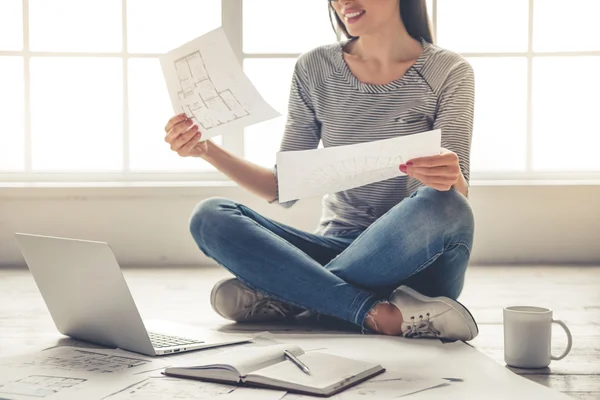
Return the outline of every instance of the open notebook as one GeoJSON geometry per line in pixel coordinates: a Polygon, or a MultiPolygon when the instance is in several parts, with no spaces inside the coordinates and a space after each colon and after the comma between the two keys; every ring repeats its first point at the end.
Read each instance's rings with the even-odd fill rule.
{"type": "Polygon", "coordinates": [[[170,367],[165,369],[165,375],[211,381],[277,389],[291,392],[321,396],[329,396],[335,394],[385,371],[381,365],[324,353],[314,352],[305,353],[299,346],[283,344],[277,345],[237,349],[205,357],[200,365],[184,367],[170,367]],[[283,354],[286,349],[293,354],[310,369],[310,374],[305,373],[283,354]]]}

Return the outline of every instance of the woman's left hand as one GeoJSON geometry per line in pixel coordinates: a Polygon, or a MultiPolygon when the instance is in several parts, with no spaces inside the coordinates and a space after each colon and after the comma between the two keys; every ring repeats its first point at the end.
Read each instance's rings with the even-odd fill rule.
{"type": "Polygon", "coordinates": [[[453,185],[457,183],[461,175],[459,160],[457,154],[449,150],[443,148],[441,154],[433,156],[417,158],[410,160],[405,164],[400,165],[400,170],[409,176],[419,180],[425,185],[441,191],[447,191],[451,189],[453,185]]]}

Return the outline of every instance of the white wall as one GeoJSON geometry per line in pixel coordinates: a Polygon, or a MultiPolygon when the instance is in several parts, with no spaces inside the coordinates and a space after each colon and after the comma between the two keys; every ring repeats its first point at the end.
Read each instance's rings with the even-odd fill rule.
{"type": "MultiPolygon", "coordinates": [[[[107,187],[103,188],[83,187],[62,188],[54,187],[26,187],[0,188],[0,266],[25,266],[14,239],[14,231],[106,241],[110,243],[123,266],[199,265],[210,263],[196,248],[188,232],[188,218],[195,204],[203,198],[218,196],[233,198],[271,217],[306,230],[314,229],[320,214],[320,199],[304,200],[288,210],[253,197],[232,185],[206,187],[107,187]]],[[[542,263],[557,264],[600,264],[600,185],[573,184],[557,185],[549,184],[509,185],[500,183],[485,185],[475,183],[472,189],[471,200],[476,216],[476,230],[475,247],[472,260],[474,264],[542,263]]]]}

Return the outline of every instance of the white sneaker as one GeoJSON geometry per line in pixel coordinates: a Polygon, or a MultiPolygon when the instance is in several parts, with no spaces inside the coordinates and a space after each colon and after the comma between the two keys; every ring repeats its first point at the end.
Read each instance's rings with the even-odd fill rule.
{"type": "Polygon", "coordinates": [[[447,297],[427,297],[406,286],[399,286],[390,297],[389,302],[397,307],[403,315],[402,336],[409,338],[427,337],[454,340],[471,340],[478,335],[478,328],[476,322],[469,311],[460,303],[447,297]]]}
{"type": "Polygon", "coordinates": [[[248,287],[236,278],[228,278],[218,282],[213,288],[211,292],[211,305],[215,312],[224,318],[238,322],[259,322],[281,320],[291,317],[294,313],[295,307],[270,298],[248,287]]]}

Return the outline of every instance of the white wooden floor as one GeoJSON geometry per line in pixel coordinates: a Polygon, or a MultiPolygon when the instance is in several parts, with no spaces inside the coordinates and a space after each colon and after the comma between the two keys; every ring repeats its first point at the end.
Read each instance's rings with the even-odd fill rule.
{"type": "MultiPolygon", "coordinates": [[[[468,272],[466,287],[459,300],[471,310],[480,327],[480,335],[470,343],[495,360],[503,365],[502,307],[509,305],[535,305],[553,308],[555,318],[561,319],[570,327],[574,339],[573,350],[564,360],[553,362],[549,368],[542,370],[512,370],[540,384],[554,388],[579,399],[600,399],[600,267],[471,267],[468,272]]],[[[218,280],[230,275],[219,268],[148,269],[128,269],[123,272],[144,318],[164,319],[202,326],[238,329],[214,313],[208,303],[211,286],[218,280]]],[[[62,337],[57,333],[43,301],[27,269],[5,269],[0,271],[0,355],[5,356],[39,350],[56,344],[62,337]]],[[[558,326],[553,339],[554,352],[558,353],[565,347],[566,339],[558,326]]]]}

